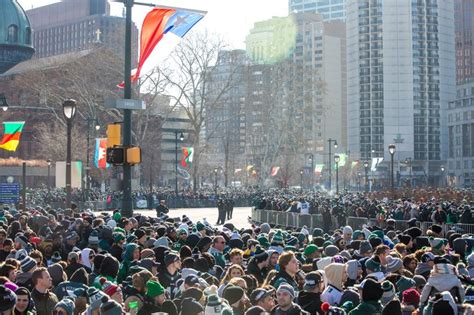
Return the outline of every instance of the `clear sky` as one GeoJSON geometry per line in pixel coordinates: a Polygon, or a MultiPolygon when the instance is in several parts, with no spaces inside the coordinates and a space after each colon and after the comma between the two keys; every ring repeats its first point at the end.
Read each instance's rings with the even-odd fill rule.
{"type": "MultiPolygon", "coordinates": [[[[184,0],[141,0],[140,2],[152,3],[173,6],[209,11],[204,19],[197,24],[196,28],[205,28],[213,32],[222,34],[233,48],[245,48],[245,36],[252,27],[254,22],[271,18],[273,16],[284,16],[288,14],[288,0],[184,0]]],[[[58,0],[17,0],[23,7],[26,10],[52,3],[59,2],[58,0]]],[[[133,19],[139,28],[144,17],[150,8],[135,6],[133,13],[133,19]]],[[[112,15],[121,15],[123,4],[110,2],[112,15]]]]}

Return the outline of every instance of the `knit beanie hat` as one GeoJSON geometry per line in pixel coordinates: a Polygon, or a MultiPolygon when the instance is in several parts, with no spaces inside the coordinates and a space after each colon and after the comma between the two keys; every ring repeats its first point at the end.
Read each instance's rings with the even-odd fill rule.
{"type": "Polygon", "coordinates": [[[332,257],[338,254],[339,252],[339,248],[334,245],[327,245],[329,246],[325,247],[324,252],[327,257],[332,257]]]}
{"type": "Polygon", "coordinates": [[[123,240],[125,240],[125,235],[122,233],[115,232],[117,233],[113,233],[114,244],[115,243],[117,244],[123,240]]]}
{"type": "Polygon", "coordinates": [[[381,266],[380,262],[373,258],[369,258],[371,259],[366,260],[365,265],[366,269],[371,271],[372,272],[380,272],[381,270],[381,266]]]}
{"type": "Polygon", "coordinates": [[[153,280],[149,280],[146,284],[147,290],[146,295],[153,298],[154,297],[158,296],[164,293],[165,291],[164,287],[158,282],[153,280]]]}
{"type": "Polygon", "coordinates": [[[260,232],[263,233],[268,234],[270,232],[271,228],[269,224],[267,223],[262,223],[260,226],[260,232]]]}
{"type": "Polygon", "coordinates": [[[99,234],[97,230],[95,229],[93,229],[90,233],[88,240],[88,243],[91,245],[98,245],[99,243],[99,234]]]}
{"type": "Polygon", "coordinates": [[[74,313],[74,308],[75,306],[74,301],[68,298],[64,298],[55,305],[55,309],[59,307],[63,308],[66,312],[66,314],[64,315],[73,315],[74,313]]]}
{"type": "Polygon", "coordinates": [[[401,269],[403,266],[403,262],[400,258],[396,258],[391,256],[387,256],[386,258],[387,264],[387,272],[394,273],[401,269]]]}
{"type": "Polygon", "coordinates": [[[17,297],[15,293],[11,290],[3,286],[0,286],[0,311],[3,312],[10,310],[14,308],[17,300],[17,297]]]}
{"type": "Polygon", "coordinates": [[[271,243],[277,245],[284,246],[283,236],[281,230],[278,230],[273,236],[271,243]]]}
{"type": "Polygon", "coordinates": [[[430,237],[429,240],[430,245],[433,249],[437,250],[441,249],[442,246],[446,245],[446,240],[441,238],[436,238],[430,237]]]}
{"type": "Polygon", "coordinates": [[[114,294],[121,289],[120,288],[118,285],[106,280],[106,278],[100,278],[100,280],[99,281],[102,287],[102,291],[111,297],[114,294]]]}
{"type": "Polygon", "coordinates": [[[28,238],[25,236],[21,234],[15,237],[15,243],[20,243],[22,247],[23,248],[24,248],[28,247],[29,243],[28,238]]]}
{"type": "Polygon", "coordinates": [[[365,240],[361,241],[359,246],[359,250],[358,252],[360,256],[362,256],[367,253],[370,252],[372,252],[373,249],[371,243],[369,241],[365,240]]]}
{"type": "Polygon", "coordinates": [[[239,301],[243,297],[245,293],[243,289],[240,287],[231,285],[224,289],[223,297],[228,301],[230,305],[231,305],[239,301]]]}
{"type": "Polygon", "coordinates": [[[192,315],[196,315],[204,311],[203,307],[202,306],[199,302],[192,298],[184,298],[181,303],[181,314],[192,315]]]}
{"type": "Polygon", "coordinates": [[[416,285],[415,281],[414,280],[404,276],[402,276],[396,283],[397,289],[398,287],[399,297],[401,298],[404,291],[415,287],[416,285]]]}
{"type": "Polygon", "coordinates": [[[257,240],[260,244],[262,247],[266,248],[270,247],[270,244],[268,239],[264,234],[260,234],[257,239],[257,240]]]}
{"type": "Polygon", "coordinates": [[[331,306],[328,302],[323,302],[321,305],[321,310],[327,315],[346,315],[346,313],[344,309],[335,306],[331,306]]]}
{"type": "Polygon", "coordinates": [[[148,248],[144,249],[143,249],[140,254],[141,259],[151,258],[155,258],[155,254],[153,250],[148,248]]]}
{"type": "Polygon", "coordinates": [[[418,305],[420,301],[420,296],[419,292],[415,289],[413,288],[411,288],[406,290],[402,292],[403,297],[402,301],[405,305],[406,304],[414,306],[418,306],[418,305]]]}
{"type": "Polygon", "coordinates": [[[51,261],[54,263],[60,262],[62,259],[62,258],[59,252],[57,251],[55,251],[51,257],[51,261]]]}
{"type": "Polygon", "coordinates": [[[207,299],[207,303],[205,307],[205,315],[219,315],[224,314],[224,311],[229,310],[230,310],[230,314],[232,314],[232,309],[223,300],[219,298],[217,294],[210,294],[207,299]]]}
{"type": "Polygon", "coordinates": [[[396,293],[394,285],[390,282],[390,281],[386,280],[382,282],[382,288],[384,292],[383,293],[381,300],[382,304],[385,305],[388,303],[395,297],[396,293]]]}
{"type": "Polygon", "coordinates": [[[168,237],[164,236],[162,236],[155,241],[153,245],[155,248],[161,246],[168,247],[169,249],[169,241],[168,237]]]}
{"type": "Polygon", "coordinates": [[[114,300],[110,299],[106,297],[103,297],[101,301],[102,303],[100,307],[100,314],[103,315],[121,315],[123,314],[123,310],[121,305],[114,300]]]}
{"type": "Polygon", "coordinates": [[[179,260],[181,260],[180,259],[179,255],[173,252],[167,252],[169,253],[165,254],[164,259],[165,267],[167,267],[171,264],[179,260]]]}
{"type": "Polygon", "coordinates": [[[285,292],[287,293],[294,298],[296,296],[294,288],[290,285],[286,283],[284,283],[280,285],[277,290],[277,293],[281,292],[285,292]]]}
{"type": "Polygon", "coordinates": [[[196,230],[199,231],[203,230],[205,229],[205,225],[199,221],[196,223],[196,230]]]}
{"type": "Polygon", "coordinates": [[[353,230],[351,226],[345,226],[343,229],[343,234],[353,234],[353,230]]]}
{"type": "Polygon", "coordinates": [[[313,231],[312,235],[314,239],[315,238],[318,237],[322,237],[324,235],[324,231],[320,228],[314,228],[313,231]]]}
{"type": "Polygon", "coordinates": [[[370,278],[367,278],[362,282],[360,286],[362,289],[362,300],[365,301],[378,301],[382,297],[384,292],[380,283],[370,278]]]}
{"type": "Polygon", "coordinates": [[[89,304],[90,306],[88,307],[92,310],[98,309],[102,303],[101,300],[105,295],[102,291],[100,291],[93,287],[89,287],[86,292],[88,298],[89,304]]]}
{"type": "Polygon", "coordinates": [[[146,232],[145,231],[141,229],[136,229],[138,230],[135,230],[133,234],[135,235],[137,239],[139,239],[146,235],[146,232]]]}
{"type": "Polygon", "coordinates": [[[419,275],[415,275],[413,278],[414,282],[415,280],[416,286],[416,287],[421,288],[419,287],[424,287],[426,284],[426,280],[423,276],[419,275]]]}
{"type": "Polygon", "coordinates": [[[21,270],[24,274],[25,273],[37,266],[37,261],[29,256],[26,256],[20,261],[21,265],[21,270]]]}
{"type": "Polygon", "coordinates": [[[358,230],[355,230],[352,234],[352,240],[357,240],[361,234],[362,235],[363,235],[362,231],[358,230]]]}

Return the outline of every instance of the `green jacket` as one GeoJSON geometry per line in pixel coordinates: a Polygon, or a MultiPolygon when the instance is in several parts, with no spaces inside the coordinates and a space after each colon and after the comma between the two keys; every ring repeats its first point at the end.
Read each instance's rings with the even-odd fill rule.
{"type": "Polygon", "coordinates": [[[349,315],[381,315],[382,313],[383,308],[382,304],[378,301],[364,301],[356,307],[356,308],[349,312],[349,315]]]}

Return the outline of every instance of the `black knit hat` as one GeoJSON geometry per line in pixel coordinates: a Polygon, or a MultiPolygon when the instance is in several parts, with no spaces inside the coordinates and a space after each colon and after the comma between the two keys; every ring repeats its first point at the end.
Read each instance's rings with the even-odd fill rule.
{"type": "Polygon", "coordinates": [[[362,297],[363,301],[379,301],[382,296],[384,291],[383,290],[381,286],[381,284],[370,278],[368,278],[362,282],[360,286],[362,289],[362,297]]]}
{"type": "Polygon", "coordinates": [[[13,309],[15,306],[17,298],[16,294],[11,290],[2,286],[0,286],[0,311],[2,312],[13,309]]]}
{"type": "Polygon", "coordinates": [[[181,314],[192,315],[196,315],[204,311],[204,310],[201,304],[194,299],[192,298],[184,298],[181,303],[181,314]]]}
{"type": "Polygon", "coordinates": [[[139,239],[146,235],[146,232],[145,231],[141,229],[137,229],[134,233],[134,234],[137,238],[138,239],[139,239]]]}
{"type": "Polygon", "coordinates": [[[442,232],[442,227],[440,225],[434,224],[429,228],[432,231],[437,234],[441,234],[442,232]]]}
{"type": "Polygon", "coordinates": [[[175,262],[180,260],[180,257],[174,252],[168,252],[167,254],[166,252],[164,259],[165,267],[167,267],[171,264],[175,262]]]}
{"type": "Polygon", "coordinates": [[[399,235],[398,237],[401,243],[406,244],[404,245],[408,245],[411,240],[412,240],[411,236],[407,235],[399,235]]]}
{"type": "Polygon", "coordinates": [[[241,287],[231,285],[224,289],[223,297],[228,301],[230,305],[231,305],[237,302],[243,297],[245,292],[244,291],[241,287]]]}

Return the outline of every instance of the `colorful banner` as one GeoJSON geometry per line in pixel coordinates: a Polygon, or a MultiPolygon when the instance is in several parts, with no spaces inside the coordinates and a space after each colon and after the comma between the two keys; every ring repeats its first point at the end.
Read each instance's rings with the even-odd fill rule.
{"type": "Polygon", "coordinates": [[[21,135],[25,122],[21,121],[22,122],[3,122],[4,128],[4,134],[0,142],[0,148],[9,151],[16,151],[17,147],[18,147],[21,135]]]}
{"type": "Polygon", "coordinates": [[[106,160],[107,138],[97,138],[95,139],[96,143],[95,146],[94,163],[95,167],[101,169],[105,169],[110,167],[110,166],[106,161],[106,160]]]}
{"type": "Polygon", "coordinates": [[[316,164],[315,167],[314,171],[316,174],[320,174],[322,171],[325,165],[323,164],[316,164]]]}
{"type": "Polygon", "coordinates": [[[375,172],[378,165],[383,161],[383,157],[380,157],[376,158],[372,158],[371,171],[374,172],[375,172]]]}
{"type": "Polygon", "coordinates": [[[181,161],[181,166],[184,167],[190,167],[191,163],[192,163],[193,159],[194,152],[193,147],[183,147],[182,149],[183,153],[183,157],[181,161]]]}
{"type": "MultiPolygon", "coordinates": [[[[344,153],[339,153],[341,154],[338,154],[340,159],[338,165],[339,168],[344,167],[346,165],[348,157],[348,155],[344,153]]],[[[336,167],[336,163],[334,163],[333,168],[335,171],[336,167]]]]}

